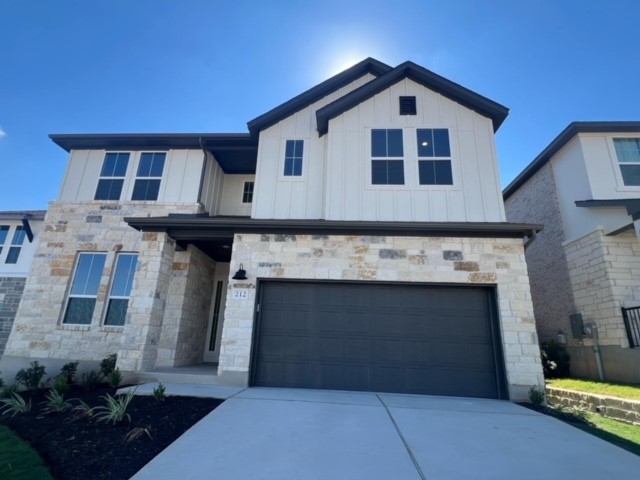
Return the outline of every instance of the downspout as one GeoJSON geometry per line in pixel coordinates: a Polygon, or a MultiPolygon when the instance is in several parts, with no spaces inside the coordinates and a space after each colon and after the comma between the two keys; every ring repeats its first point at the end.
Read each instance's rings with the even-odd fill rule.
{"type": "Polygon", "coordinates": [[[208,156],[207,158],[207,152],[204,147],[202,138],[200,135],[199,140],[199,144],[204,154],[200,180],[199,184],[199,188],[197,198],[198,203],[205,209],[205,207],[201,201],[201,197],[204,184],[204,180],[206,169],[208,156]]]}
{"type": "Polygon", "coordinates": [[[591,323],[588,327],[592,334],[594,339],[593,350],[595,358],[598,375],[600,381],[605,381],[605,376],[603,366],[599,341],[599,337],[598,328],[595,323],[591,323]]]}

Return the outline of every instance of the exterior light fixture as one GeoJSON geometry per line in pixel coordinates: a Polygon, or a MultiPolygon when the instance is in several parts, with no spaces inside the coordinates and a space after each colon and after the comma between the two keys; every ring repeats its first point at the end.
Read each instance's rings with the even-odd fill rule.
{"type": "Polygon", "coordinates": [[[232,278],[232,279],[237,280],[247,280],[246,272],[243,268],[243,264],[241,262],[240,267],[233,277],[232,278]]]}
{"type": "Polygon", "coordinates": [[[566,345],[567,343],[567,337],[563,330],[559,330],[557,334],[557,340],[560,345],[566,345]]]}

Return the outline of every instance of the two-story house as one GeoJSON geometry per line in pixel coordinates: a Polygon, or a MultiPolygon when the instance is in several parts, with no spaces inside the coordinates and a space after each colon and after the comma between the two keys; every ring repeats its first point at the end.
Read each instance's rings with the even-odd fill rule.
{"type": "Polygon", "coordinates": [[[14,320],[21,298],[36,248],[36,243],[41,231],[44,218],[46,211],[35,211],[0,211],[0,358],[4,351],[7,340],[12,329],[14,320]]]}
{"type": "Polygon", "coordinates": [[[559,340],[566,344],[570,355],[572,373],[577,376],[636,383],[640,380],[640,232],[640,122],[576,122],[569,125],[503,192],[509,221],[544,222],[545,228],[527,250],[534,308],[541,340],[559,340]]]}
{"type": "Polygon", "coordinates": [[[51,202],[41,243],[0,371],[8,372],[34,358],[55,367],[73,358],[89,365],[110,353],[117,353],[119,369],[133,374],[202,363],[220,384],[380,391],[523,399],[531,387],[543,383],[523,242],[542,228],[538,225],[506,223],[501,193],[494,135],[507,115],[508,109],[409,61],[393,68],[369,58],[249,122],[249,134],[51,135],[52,140],[71,154],[58,201],[51,202]]]}

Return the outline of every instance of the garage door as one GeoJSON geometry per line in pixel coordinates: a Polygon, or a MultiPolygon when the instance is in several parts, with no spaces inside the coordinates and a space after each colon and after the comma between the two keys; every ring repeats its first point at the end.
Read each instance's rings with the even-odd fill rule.
{"type": "Polygon", "coordinates": [[[261,282],[255,346],[252,367],[252,384],[259,386],[372,391],[495,398],[505,398],[501,358],[496,323],[492,310],[493,289],[395,284],[331,282],[261,282]]]}

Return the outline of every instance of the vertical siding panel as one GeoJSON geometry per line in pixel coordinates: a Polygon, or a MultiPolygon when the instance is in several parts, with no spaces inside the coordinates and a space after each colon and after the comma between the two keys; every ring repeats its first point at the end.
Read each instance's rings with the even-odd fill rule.
{"type": "Polygon", "coordinates": [[[184,169],[183,181],[181,185],[181,189],[179,193],[179,202],[197,202],[197,197],[200,177],[202,169],[201,159],[202,157],[201,152],[194,150],[187,151],[185,150],[179,150],[180,155],[180,159],[183,163],[184,169]],[[194,158],[194,153],[199,154],[200,161],[196,158],[194,158]]]}
{"type": "Polygon", "coordinates": [[[430,192],[429,196],[430,198],[430,212],[432,221],[448,221],[447,196],[447,191],[441,191],[435,190],[430,192]]]}
{"type": "Polygon", "coordinates": [[[396,196],[396,209],[394,217],[396,219],[399,221],[411,221],[413,217],[412,198],[411,191],[400,191],[396,196]]]}
{"type": "MultiPolygon", "coordinates": [[[[93,201],[96,191],[98,181],[105,155],[105,150],[92,150],[87,153],[85,167],[82,171],[82,175],[76,188],[78,193],[77,196],[78,201],[93,201]]],[[[133,160],[133,155],[131,155],[127,172],[127,176],[130,176],[131,168],[131,164],[133,160]]],[[[126,192],[125,187],[123,187],[123,192],[126,192]]]]}
{"type": "Polygon", "coordinates": [[[483,121],[480,119],[476,122],[475,137],[477,152],[477,157],[479,176],[484,208],[485,221],[504,221],[504,214],[503,203],[500,186],[500,181],[497,175],[497,162],[494,161],[494,152],[491,132],[493,131],[489,121],[483,121]]]}
{"type": "Polygon", "coordinates": [[[466,198],[466,212],[468,221],[484,221],[485,215],[480,183],[481,175],[478,168],[478,163],[475,139],[475,133],[472,131],[468,132],[462,131],[458,133],[460,153],[460,160],[461,174],[464,179],[464,191],[466,198]]]}
{"type": "Polygon", "coordinates": [[[306,206],[306,198],[305,193],[306,187],[306,183],[302,182],[290,182],[291,190],[291,200],[286,217],[281,218],[303,219],[305,218],[306,206]]]}
{"type": "Polygon", "coordinates": [[[387,190],[382,190],[378,192],[378,215],[376,220],[383,221],[391,221],[395,219],[395,196],[393,191],[387,190]]]}
{"type": "MultiPolygon", "coordinates": [[[[59,197],[60,201],[74,202],[75,201],[81,200],[80,186],[85,176],[84,172],[88,163],[89,151],[85,150],[73,150],[70,154],[65,175],[59,197]]],[[[95,189],[96,182],[90,182],[95,189]]]]}
{"type": "Polygon", "coordinates": [[[416,190],[412,192],[413,194],[413,221],[432,221],[430,209],[429,193],[425,190],[416,190]]]}

